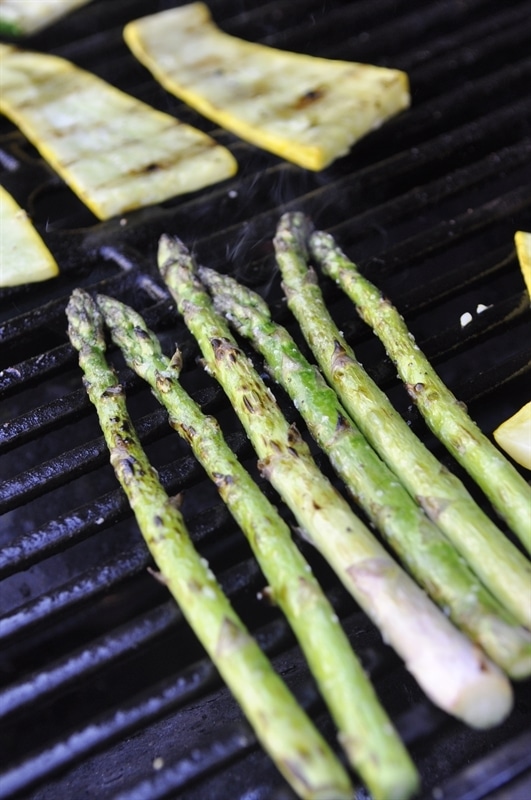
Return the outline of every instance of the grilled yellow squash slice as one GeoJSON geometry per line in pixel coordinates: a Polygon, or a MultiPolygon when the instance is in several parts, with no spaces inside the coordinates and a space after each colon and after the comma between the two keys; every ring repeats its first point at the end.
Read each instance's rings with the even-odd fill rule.
{"type": "MultiPolygon", "coordinates": [[[[531,400],[504,422],[493,432],[493,436],[498,445],[514,459],[519,464],[531,470],[531,400]]],[[[531,232],[517,231],[514,237],[517,256],[529,297],[531,298],[531,232]]]]}
{"type": "Polygon", "coordinates": [[[517,231],[514,238],[515,242],[516,251],[522,273],[527,289],[529,297],[531,298],[531,232],[517,231]]]}
{"type": "Polygon", "coordinates": [[[51,24],[74,9],[87,4],[90,0],[0,0],[0,32],[9,34],[13,36],[21,36],[33,33],[51,24]]]}
{"type": "Polygon", "coordinates": [[[518,463],[530,470],[531,470],[531,401],[523,406],[512,416],[500,425],[493,433],[494,438],[500,447],[504,450],[518,463]]]}
{"type": "Polygon", "coordinates": [[[21,284],[42,281],[58,276],[59,269],[55,260],[25,212],[5,189],[0,185],[0,287],[16,286],[21,284]]]}
{"type": "Polygon", "coordinates": [[[308,169],[320,170],[347,153],[355,141],[410,104],[407,74],[403,72],[359,63],[325,59],[279,50],[232,37],[217,28],[206,5],[197,2],[132,21],[124,28],[124,37],[130,49],[164,87],[206,116],[249,142],[308,169]]]}
{"type": "Polygon", "coordinates": [[[191,192],[225,179],[236,172],[237,164],[230,152],[201,131],[180,122],[174,117],[158,111],[62,58],[23,50],[0,44],[0,111],[12,120],[97,217],[105,219],[133,209],[163,201],[180,194],[191,192]]]}

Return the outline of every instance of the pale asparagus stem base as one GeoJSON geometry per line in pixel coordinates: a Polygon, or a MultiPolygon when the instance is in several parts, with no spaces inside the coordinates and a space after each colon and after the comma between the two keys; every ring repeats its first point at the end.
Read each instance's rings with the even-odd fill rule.
{"type": "Polygon", "coordinates": [[[367,439],[433,521],[452,542],[492,594],[524,625],[531,628],[531,563],[479,507],[460,480],[443,466],[413,432],[382,391],[362,367],[328,312],[314,271],[308,267],[307,243],[311,233],[310,221],[302,213],[284,214],[280,221],[275,239],[277,258],[289,307],[299,324],[303,334],[327,379],[337,392],[344,406],[367,439]]]}
{"type": "Polygon", "coordinates": [[[352,798],[352,791],[348,777],[339,762],[238,617],[207,565],[195,549],[188,535],[183,518],[162,487],[140,444],[127,411],[125,397],[114,372],[107,365],[100,313],[94,302],[84,290],[75,290],[68,305],[69,335],[72,343],[79,352],[80,365],[85,374],[85,386],[97,412],[118,480],[127,496],[142,533],[166,585],[247,716],[264,748],[299,796],[311,800],[331,800],[352,798]]]}
{"type": "Polygon", "coordinates": [[[331,606],[301,553],[292,540],[289,528],[226,443],[216,420],[203,414],[200,408],[181,386],[178,379],[179,356],[170,360],[162,352],[157,338],[146,326],[142,316],[110,297],[98,296],[98,303],[114,341],[121,349],[128,365],[150,384],[157,399],[169,412],[170,424],[191,446],[195,455],[217,487],[224,501],[247,538],[272,590],[273,597],[285,614],[297,637],[321,692],[339,729],[339,738],[351,762],[376,800],[397,800],[410,797],[418,787],[418,775],[402,743],[378,700],[371,684],[355,655],[331,606]]]}
{"type": "Polygon", "coordinates": [[[446,609],[455,623],[485,650],[489,656],[513,677],[522,678],[531,674],[531,633],[519,625],[489,593],[440,531],[434,527],[353,425],[332,388],[328,386],[315,366],[307,361],[286,329],[272,321],[268,307],[261,298],[229,277],[201,267],[198,274],[212,292],[216,309],[225,315],[238,332],[252,341],[253,345],[265,357],[268,370],[272,376],[288,393],[307,424],[314,438],[328,455],[335,469],[374,523],[382,532],[420,583],[436,601],[446,609]]]}
{"type": "Polygon", "coordinates": [[[273,396],[236,344],[225,322],[214,310],[208,294],[197,278],[190,254],[179,240],[164,235],[159,242],[159,268],[189,328],[199,343],[207,368],[222,385],[249,436],[260,459],[263,472],[293,512],[305,534],[327,559],[347,588],[379,627],[385,639],[401,656],[419,684],[434,703],[475,727],[487,727],[501,721],[512,707],[512,691],[507,678],[465,636],[458,631],[415,583],[393,560],[351,510],[348,504],[318,469],[298,431],[287,423],[273,396]]]}
{"type": "Polygon", "coordinates": [[[336,245],[332,237],[324,232],[314,232],[310,239],[311,251],[325,273],[334,279],[355,305],[359,314],[373,329],[384,345],[410,395],[432,431],[481,488],[499,514],[519,538],[527,550],[531,553],[531,489],[525,480],[473,421],[466,410],[444,383],[416,344],[399,312],[379,290],[359,273],[356,267],[336,245]]]}

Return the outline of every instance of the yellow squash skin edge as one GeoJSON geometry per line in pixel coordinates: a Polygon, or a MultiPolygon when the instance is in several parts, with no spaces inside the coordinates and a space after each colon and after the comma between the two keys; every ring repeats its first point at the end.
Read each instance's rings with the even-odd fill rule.
{"type": "MultiPolygon", "coordinates": [[[[500,448],[506,452],[512,459],[525,468],[531,471],[531,401],[529,401],[501,424],[493,432],[493,437],[500,448]]],[[[530,302],[531,302],[531,233],[519,230],[515,233],[514,238],[517,257],[530,302]]]]}
{"type": "Polygon", "coordinates": [[[493,432],[493,436],[498,446],[502,449],[516,462],[527,469],[531,471],[531,401],[529,401],[510,417],[497,427],[493,432]]]}
{"type": "Polygon", "coordinates": [[[519,263],[528,294],[531,300],[531,232],[521,231],[517,231],[514,237],[516,252],[519,263]]]}
{"type": "Polygon", "coordinates": [[[55,277],[59,274],[59,268],[54,258],[26,213],[6,190],[0,185],[0,288],[42,281],[55,277]]]}
{"type": "MultiPolygon", "coordinates": [[[[509,417],[493,431],[493,436],[499,447],[503,450],[516,462],[531,471],[531,400],[509,417]]],[[[531,303],[531,232],[519,230],[514,234],[514,242],[518,261],[527,292],[529,302],[531,303]]]]}
{"type": "Polygon", "coordinates": [[[307,169],[319,171],[346,153],[356,141],[410,104],[408,76],[401,71],[352,62],[333,60],[283,51],[230,36],[217,28],[205,3],[198,2],[135,20],[124,28],[124,38],[133,53],[164,87],[204,115],[247,141],[307,169]]]}
{"type": "Polygon", "coordinates": [[[228,150],[215,142],[211,137],[165,113],[160,112],[64,59],[0,44],[0,111],[10,119],[34,145],[43,157],[99,219],[105,219],[214,184],[235,174],[238,165],[228,150]]]}

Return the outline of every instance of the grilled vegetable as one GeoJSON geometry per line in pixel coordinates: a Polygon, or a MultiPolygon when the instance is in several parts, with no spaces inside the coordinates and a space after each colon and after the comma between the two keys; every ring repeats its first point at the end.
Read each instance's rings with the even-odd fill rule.
{"type": "MultiPolygon", "coordinates": [[[[531,470],[531,402],[527,403],[508,419],[498,426],[493,432],[493,436],[498,445],[520,465],[531,470]]],[[[517,256],[528,294],[531,298],[531,232],[517,231],[514,238],[517,256]]]]}
{"type": "Polygon", "coordinates": [[[517,255],[528,294],[531,299],[531,232],[517,231],[515,235],[515,244],[517,255]]]}
{"type": "Polygon", "coordinates": [[[393,360],[409,394],[434,434],[441,440],[452,455],[467,471],[488,497],[501,518],[505,520],[527,549],[531,553],[531,489],[524,479],[470,417],[467,411],[443,382],[415,342],[402,317],[389,300],[383,296],[380,290],[363,277],[355,265],[338,247],[331,236],[323,232],[313,232],[310,241],[311,251],[326,274],[333,278],[353,302],[359,314],[373,329],[384,345],[389,356],[393,360]]]}
{"type": "Polygon", "coordinates": [[[40,151],[42,155],[97,217],[103,219],[195,190],[222,180],[235,173],[237,166],[231,154],[208,136],[167,114],[160,112],[119,90],[92,74],[59,57],[21,50],[8,45],[0,45],[0,111],[11,119],[40,151]]]}
{"type": "Polygon", "coordinates": [[[404,72],[363,64],[318,58],[279,50],[229,36],[216,27],[205,4],[197,2],[139,19],[128,24],[124,31],[125,40],[135,55],[167,90],[225,128],[254,144],[308,169],[321,170],[337,158],[346,154],[353,143],[407,106],[409,102],[408,79],[404,72]]]}
{"type": "Polygon", "coordinates": [[[87,4],[90,0],[38,0],[38,2],[25,0],[0,0],[0,33],[16,36],[21,36],[31,34],[51,24],[63,16],[77,8],[87,4]]]}
{"type": "Polygon", "coordinates": [[[531,470],[531,402],[528,402],[513,415],[499,426],[493,433],[494,438],[500,447],[507,452],[517,463],[531,470]]]}
{"type": "Polygon", "coordinates": [[[387,553],[317,466],[306,443],[293,425],[289,425],[271,393],[237,345],[224,321],[214,310],[210,298],[198,279],[189,253],[179,240],[163,235],[159,245],[159,268],[187,325],[199,343],[208,370],[222,385],[247,432],[259,457],[262,474],[269,480],[295,515],[303,534],[322,554],[354,597],[379,628],[385,640],[394,647],[427,695],[443,709],[477,727],[486,727],[502,720],[511,708],[511,688],[505,677],[446,617],[387,553]]]}
{"type": "Polygon", "coordinates": [[[269,583],[273,598],[283,610],[297,637],[321,692],[339,728],[339,738],[352,764],[364,779],[374,798],[408,798],[416,791],[418,780],[417,773],[339,624],[332,608],[311,572],[311,568],[291,539],[289,528],[226,443],[217,421],[205,414],[181,386],[178,379],[180,357],[178,351],[171,361],[163,355],[157,338],[146,326],[140,315],[112,298],[99,296],[98,303],[115,343],[120,347],[128,365],[150,384],[157,399],[169,412],[170,424],[191,446],[195,455],[217,487],[221,496],[246,536],[269,583]]]}
{"type": "Polygon", "coordinates": [[[26,213],[6,190],[0,185],[0,287],[14,286],[22,284],[47,280],[58,275],[59,271],[58,265],[26,213]]]}
{"type": "Polygon", "coordinates": [[[193,546],[181,514],[165,492],[137,437],[127,410],[125,396],[116,376],[107,363],[101,316],[90,296],[81,289],[71,295],[67,310],[70,341],[79,352],[79,362],[85,374],[85,385],[90,398],[96,408],[116,475],[129,501],[143,535],[160,572],[160,578],[175,598],[185,616],[253,726],[257,736],[287,780],[302,798],[329,800],[352,798],[350,782],[341,765],[242,623],[208,567],[193,546]]]}
{"type": "MultiPolygon", "coordinates": [[[[343,478],[354,490],[355,496],[372,497],[385,474],[390,482],[396,474],[412,497],[420,503],[434,524],[438,526],[450,542],[433,530],[428,538],[418,514],[412,516],[406,535],[411,537],[416,529],[421,539],[406,546],[402,556],[418,579],[427,574],[433,587],[438,586],[437,599],[450,607],[454,602],[446,596],[459,574],[464,578],[467,571],[450,543],[458,550],[481,580],[521,623],[531,628],[531,564],[479,507],[461,482],[443,466],[418,438],[357,360],[354,353],[333,321],[325,305],[315,274],[308,266],[307,241],[312,229],[309,220],[300,213],[284,215],[279,224],[275,240],[276,255],[289,305],[326,378],[337,392],[344,407],[367,439],[393,472],[376,463],[360,437],[352,436],[352,448],[360,452],[361,459],[357,470],[349,459],[343,466],[343,478]],[[447,576],[435,567],[444,553],[447,576]],[[372,489],[359,487],[373,475],[372,489]],[[429,567],[425,560],[431,552],[436,561],[429,567]]],[[[412,501],[394,488],[400,507],[411,507],[412,501]]],[[[466,583],[456,587],[455,596],[460,602],[468,593],[466,583]]],[[[399,544],[400,538],[389,528],[390,541],[402,551],[399,544]]],[[[481,589],[474,599],[479,604],[486,593],[481,589]]],[[[473,616],[472,606],[460,611],[473,616]]],[[[312,403],[305,403],[308,413],[312,413],[312,403]]],[[[492,657],[497,660],[494,650],[487,648],[492,657]]],[[[391,528],[398,523],[394,518],[391,528]]]]}
{"type": "MultiPolygon", "coordinates": [[[[272,376],[289,394],[316,441],[329,456],[333,466],[373,523],[377,526],[417,580],[440,606],[445,608],[457,626],[461,628],[513,677],[521,678],[531,675],[531,633],[520,626],[491,595],[463,561],[456,550],[440,531],[431,523],[351,421],[333,390],[326,383],[317,369],[307,361],[287,331],[272,321],[266,304],[261,298],[227,276],[202,268],[199,273],[201,279],[213,292],[215,305],[241,334],[249,338],[266,359],[267,366],[272,376]]],[[[522,617],[529,618],[529,589],[531,585],[531,567],[525,572],[519,609],[522,617]]],[[[376,425],[379,416],[376,410],[371,417],[376,425]]]]}

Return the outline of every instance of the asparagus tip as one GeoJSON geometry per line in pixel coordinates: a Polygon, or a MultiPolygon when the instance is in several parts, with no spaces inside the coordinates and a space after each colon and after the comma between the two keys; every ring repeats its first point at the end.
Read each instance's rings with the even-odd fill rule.
{"type": "Polygon", "coordinates": [[[68,321],[68,334],[73,346],[77,349],[86,346],[87,341],[102,344],[104,340],[103,327],[103,319],[95,302],[89,293],[85,289],[77,288],[72,292],[66,307],[66,313],[68,321]]]}
{"type": "Polygon", "coordinates": [[[117,299],[110,296],[98,293],[96,296],[97,305],[108,327],[112,329],[118,325],[126,322],[139,324],[142,327],[143,321],[140,315],[127,305],[117,299]]]}
{"type": "Polygon", "coordinates": [[[310,219],[302,212],[286,212],[282,216],[277,227],[276,234],[274,238],[274,245],[277,252],[290,249],[295,240],[296,246],[306,257],[308,252],[307,243],[313,229],[313,225],[310,219]]]}
{"type": "Polygon", "coordinates": [[[96,296],[96,301],[97,305],[102,312],[106,312],[118,307],[119,301],[107,295],[99,293],[96,296]]]}
{"type": "Polygon", "coordinates": [[[181,266],[185,264],[193,271],[193,265],[190,252],[182,240],[175,236],[171,236],[168,234],[162,234],[159,239],[157,259],[162,276],[165,277],[171,267],[177,264],[181,266]]]}
{"type": "Polygon", "coordinates": [[[217,288],[219,284],[219,279],[221,278],[221,274],[212,269],[204,266],[198,266],[197,273],[201,281],[207,288],[212,289],[217,288]]]}
{"type": "MultiPolygon", "coordinates": [[[[323,231],[313,231],[309,238],[309,249],[312,254],[318,261],[322,261],[327,255],[333,252],[340,252],[338,247],[332,235],[323,231]]],[[[324,270],[326,265],[322,264],[324,270]]]]}
{"type": "Polygon", "coordinates": [[[240,331],[259,317],[264,321],[271,318],[270,308],[260,295],[239,283],[233,278],[205,267],[198,267],[198,273],[199,279],[209,290],[213,297],[214,308],[223,315],[240,331]]]}

